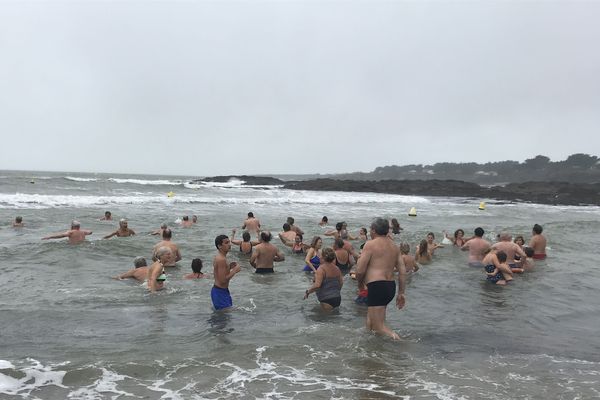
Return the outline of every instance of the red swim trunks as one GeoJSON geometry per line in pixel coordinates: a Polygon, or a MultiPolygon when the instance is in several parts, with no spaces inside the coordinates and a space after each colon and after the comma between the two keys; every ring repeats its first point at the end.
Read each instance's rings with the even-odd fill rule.
{"type": "Polygon", "coordinates": [[[532,258],[538,260],[544,260],[546,258],[546,254],[542,253],[538,253],[540,254],[534,254],[532,258]]]}

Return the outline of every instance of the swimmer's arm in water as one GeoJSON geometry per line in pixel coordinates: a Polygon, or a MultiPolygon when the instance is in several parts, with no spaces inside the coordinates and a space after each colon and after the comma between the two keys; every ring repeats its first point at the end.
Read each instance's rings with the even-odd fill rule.
{"type": "Polygon", "coordinates": [[[113,277],[113,279],[120,280],[124,280],[122,279],[133,277],[136,269],[134,268],[120,275],[113,277]]]}
{"type": "Polygon", "coordinates": [[[42,238],[41,240],[57,239],[61,238],[68,237],[70,236],[70,232],[64,232],[59,234],[47,236],[42,238]]]}
{"type": "Polygon", "coordinates": [[[110,234],[103,237],[103,239],[108,239],[118,234],[118,230],[110,234]]]}
{"type": "Polygon", "coordinates": [[[91,235],[93,232],[89,230],[81,230],[84,234],[84,235],[88,236],[86,235],[91,235]]]}
{"type": "Polygon", "coordinates": [[[280,240],[284,245],[289,247],[293,247],[293,242],[292,244],[289,240],[288,242],[285,237],[280,233],[278,235],[280,240]]]}
{"type": "Polygon", "coordinates": [[[356,274],[357,282],[359,287],[365,286],[365,282],[366,274],[370,260],[372,256],[372,254],[368,241],[362,252],[360,257],[357,261],[356,268],[356,274]]]}
{"type": "Polygon", "coordinates": [[[330,231],[326,231],[323,235],[328,236],[334,236],[337,232],[337,230],[328,230],[330,231]]]}
{"type": "Polygon", "coordinates": [[[260,253],[260,246],[259,248],[255,248],[250,258],[250,263],[253,268],[256,268],[256,261],[260,253]]]}
{"type": "Polygon", "coordinates": [[[279,248],[274,258],[275,263],[276,262],[280,262],[285,260],[285,255],[279,251],[279,248]]]}
{"type": "Polygon", "coordinates": [[[175,262],[177,262],[181,260],[182,258],[181,253],[180,255],[180,251],[178,248],[175,255],[175,262]]]}
{"type": "Polygon", "coordinates": [[[404,295],[405,291],[406,269],[405,263],[401,253],[399,252],[397,257],[396,268],[398,268],[398,294],[396,298],[396,305],[398,309],[402,309],[405,305],[406,300],[404,295]]]}
{"type": "Polygon", "coordinates": [[[306,299],[310,293],[314,292],[320,288],[322,284],[324,272],[322,269],[317,269],[315,275],[315,279],[313,284],[305,293],[304,299],[306,299]]]}

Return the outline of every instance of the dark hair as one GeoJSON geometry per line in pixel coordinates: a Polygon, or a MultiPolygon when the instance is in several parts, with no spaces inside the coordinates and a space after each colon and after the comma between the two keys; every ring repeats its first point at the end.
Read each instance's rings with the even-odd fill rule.
{"type": "Polygon", "coordinates": [[[290,223],[288,224],[293,225],[295,221],[293,217],[287,217],[287,223],[290,223]]]}
{"type": "Polygon", "coordinates": [[[327,216],[323,216],[322,218],[322,222],[328,222],[328,217],[327,216]]]}
{"type": "Polygon", "coordinates": [[[218,250],[221,245],[222,245],[224,240],[228,239],[228,236],[223,234],[219,235],[215,238],[215,245],[218,250]]]}
{"type": "Polygon", "coordinates": [[[171,229],[167,228],[165,228],[162,233],[163,240],[164,239],[170,239],[172,237],[172,233],[171,229]]]}
{"type": "Polygon", "coordinates": [[[17,223],[21,223],[23,218],[21,217],[23,216],[17,216],[15,219],[15,220],[17,223]]]}
{"type": "Polygon", "coordinates": [[[192,260],[191,267],[193,272],[196,273],[201,273],[201,270],[203,266],[202,260],[200,258],[196,258],[192,260]]]}
{"type": "Polygon", "coordinates": [[[475,236],[479,237],[483,237],[484,233],[484,231],[481,227],[477,227],[474,231],[475,236]]]}
{"type": "Polygon", "coordinates": [[[327,262],[333,262],[336,258],[335,252],[332,248],[328,247],[322,249],[322,255],[323,259],[327,262]]]}
{"type": "Polygon", "coordinates": [[[254,216],[253,212],[248,212],[247,216],[250,217],[254,217],[254,216]]]}
{"type": "Polygon", "coordinates": [[[462,229],[457,229],[454,233],[454,237],[457,238],[459,233],[462,232],[462,233],[464,237],[464,230],[462,229]]]}
{"type": "Polygon", "coordinates": [[[311,247],[314,248],[319,240],[321,240],[321,237],[319,236],[314,236],[311,242],[311,247]]]}
{"type": "Polygon", "coordinates": [[[303,239],[303,235],[301,234],[296,234],[296,238],[299,238],[301,242],[303,239]]]}
{"type": "Polygon", "coordinates": [[[251,236],[249,232],[248,231],[244,231],[242,234],[242,238],[244,242],[250,242],[251,236]]]}
{"type": "Polygon", "coordinates": [[[335,228],[337,231],[341,231],[339,230],[343,229],[343,224],[342,222],[338,222],[339,223],[336,223],[335,228]]]}
{"type": "Polygon", "coordinates": [[[496,254],[497,257],[499,262],[502,263],[506,262],[507,258],[507,254],[503,251],[498,251],[496,254]]]}
{"type": "Polygon", "coordinates": [[[392,228],[392,232],[395,234],[399,234],[401,229],[398,221],[396,218],[392,218],[391,220],[392,228]]]}
{"type": "Polygon", "coordinates": [[[517,235],[514,239],[515,244],[516,242],[516,241],[520,239],[524,244],[525,242],[525,240],[523,236],[521,235],[517,235]]]}
{"type": "Polygon", "coordinates": [[[291,230],[291,228],[290,224],[286,222],[286,223],[283,224],[283,230],[286,232],[291,230]]]}
{"type": "Polygon", "coordinates": [[[527,257],[533,257],[534,253],[534,249],[530,247],[525,247],[524,249],[524,253],[525,253],[527,257]]]}
{"type": "Polygon", "coordinates": [[[381,218],[377,218],[372,222],[371,227],[378,235],[383,236],[387,235],[389,232],[389,222],[385,219],[381,218]]]}
{"type": "Polygon", "coordinates": [[[272,236],[270,232],[268,231],[262,231],[260,234],[261,240],[264,242],[270,242],[270,241],[272,238],[272,236]]]}
{"type": "Polygon", "coordinates": [[[105,211],[105,213],[103,214],[108,215],[112,215],[110,211],[105,211]]]}
{"type": "Polygon", "coordinates": [[[543,231],[543,229],[541,225],[537,224],[536,223],[533,227],[533,232],[535,232],[537,234],[541,234],[543,231]]]}
{"type": "Polygon", "coordinates": [[[189,218],[187,215],[182,217],[183,221],[188,221],[189,219],[189,218]]]}
{"type": "Polygon", "coordinates": [[[339,238],[337,239],[335,239],[334,243],[336,247],[340,249],[344,247],[344,243],[343,239],[339,238]]]}
{"type": "Polygon", "coordinates": [[[433,240],[434,238],[435,240],[435,234],[432,232],[428,232],[427,236],[430,236],[431,234],[433,240]]]}
{"type": "Polygon", "coordinates": [[[366,227],[361,227],[360,230],[362,233],[363,231],[365,235],[368,234],[368,231],[366,227]]]}

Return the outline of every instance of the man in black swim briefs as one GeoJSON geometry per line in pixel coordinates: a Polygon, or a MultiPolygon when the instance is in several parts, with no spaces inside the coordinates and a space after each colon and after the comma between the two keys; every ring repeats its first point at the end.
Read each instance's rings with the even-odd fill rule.
{"type": "Polygon", "coordinates": [[[386,219],[378,218],[371,225],[371,234],[372,240],[366,243],[357,264],[356,275],[360,288],[366,283],[368,290],[367,304],[368,308],[366,324],[367,329],[389,336],[394,339],[400,339],[399,335],[390,329],[385,323],[386,307],[394,298],[396,290],[396,284],[394,280],[394,271],[398,270],[398,294],[396,298],[396,306],[401,310],[405,304],[404,292],[405,288],[405,266],[399,249],[388,236],[389,224],[386,219]]]}

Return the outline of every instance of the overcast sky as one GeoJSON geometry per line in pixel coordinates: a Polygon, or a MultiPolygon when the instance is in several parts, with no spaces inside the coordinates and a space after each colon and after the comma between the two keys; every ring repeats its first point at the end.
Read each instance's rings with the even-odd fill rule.
{"type": "Polygon", "coordinates": [[[330,173],[374,170],[375,166],[452,162],[523,161],[541,153],[557,161],[579,152],[600,156],[600,1],[437,1],[402,2],[348,1],[4,1],[0,0],[0,169],[203,175],[233,174],[330,173]]]}

